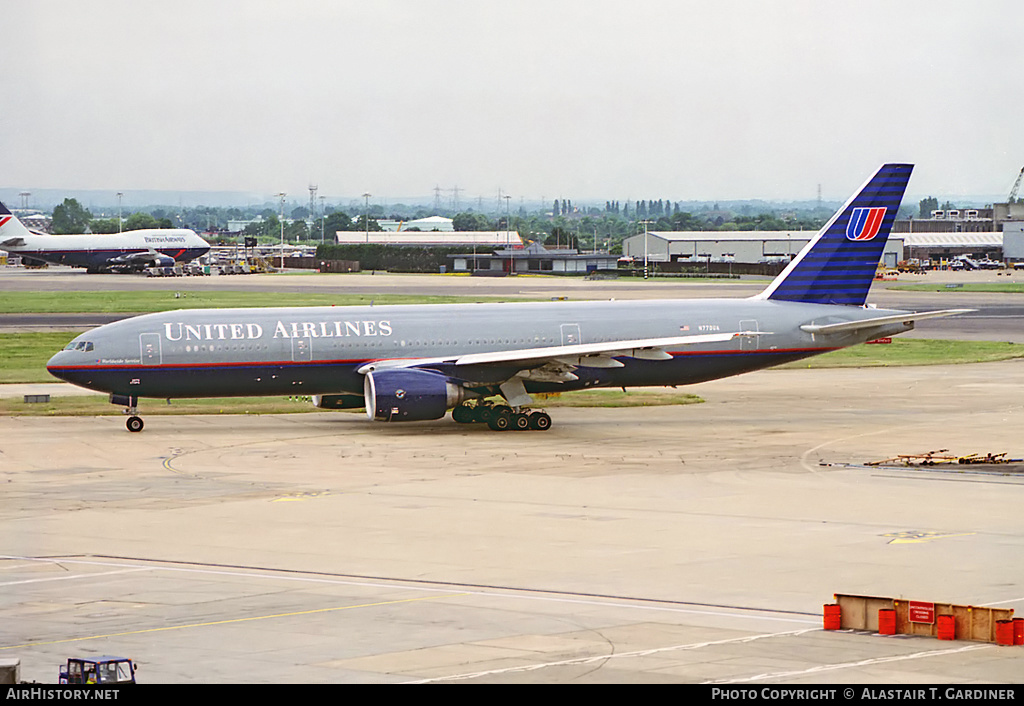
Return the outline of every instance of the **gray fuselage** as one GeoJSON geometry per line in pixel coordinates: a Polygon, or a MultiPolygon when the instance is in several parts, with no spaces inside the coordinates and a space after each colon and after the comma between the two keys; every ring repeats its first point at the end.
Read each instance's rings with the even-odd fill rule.
{"type": "MultiPolygon", "coordinates": [[[[903,313],[869,308],[751,299],[568,302],[189,310],[144,315],[107,325],[81,335],[51,359],[47,368],[56,376],[87,388],[132,397],[177,398],[296,394],[363,394],[364,379],[358,368],[379,360],[446,359],[423,367],[454,375],[454,358],[466,354],[717,333],[760,332],[758,336],[741,336],[727,342],[669,347],[670,360],[652,360],[615,355],[622,367],[575,367],[576,380],[559,382],[525,381],[529,392],[602,387],[666,386],[699,382],[759,369],[910,330],[913,323],[898,323],[827,335],[806,333],[800,325],[837,323],[903,313]]],[[[492,364],[458,368],[458,377],[481,391],[498,384],[516,372],[510,365],[492,364]]]]}

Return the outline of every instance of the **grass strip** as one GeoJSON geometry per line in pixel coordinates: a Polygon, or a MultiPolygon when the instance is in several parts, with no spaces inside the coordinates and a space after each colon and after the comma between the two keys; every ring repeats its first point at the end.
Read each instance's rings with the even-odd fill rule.
{"type": "Polygon", "coordinates": [[[892,285],[888,290],[907,291],[922,291],[955,293],[972,292],[1005,293],[1017,294],[1024,293],[1024,283],[1004,282],[1000,283],[955,283],[955,286],[948,286],[944,283],[925,283],[892,285]]]}
{"type": "Polygon", "coordinates": [[[190,291],[185,288],[178,291],[93,291],[67,292],[5,292],[0,301],[0,314],[67,313],[127,314],[159,312],[181,309],[290,307],[311,306],[337,306],[462,303],[510,301],[527,301],[527,298],[486,296],[466,296],[394,294],[369,293],[365,294],[346,294],[311,292],[190,291]]]}
{"type": "Polygon", "coordinates": [[[893,338],[890,344],[858,345],[780,366],[784,369],[809,368],[886,367],[977,363],[998,361],[1024,357],[1024,345],[1004,342],[893,338]]]}

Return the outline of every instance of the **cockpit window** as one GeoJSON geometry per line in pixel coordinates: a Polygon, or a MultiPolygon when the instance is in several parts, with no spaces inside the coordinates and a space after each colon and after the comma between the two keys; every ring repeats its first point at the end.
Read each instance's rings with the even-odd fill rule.
{"type": "Polygon", "coordinates": [[[62,350],[69,351],[73,350],[76,351],[88,352],[94,350],[94,346],[92,342],[84,341],[72,341],[62,350]]]}

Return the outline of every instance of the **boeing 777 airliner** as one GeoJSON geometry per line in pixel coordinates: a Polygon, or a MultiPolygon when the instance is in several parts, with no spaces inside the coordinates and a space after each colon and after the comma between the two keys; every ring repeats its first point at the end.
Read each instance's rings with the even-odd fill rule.
{"type": "Polygon", "coordinates": [[[439,419],[451,408],[456,422],[486,422],[494,429],[547,429],[552,421],[544,411],[530,410],[531,394],[604,387],[670,386],[705,381],[760,369],[911,330],[915,320],[961,313],[959,309],[918,313],[865,307],[866,297],[912,170],[911,164],[885,164],[842,207],[763,293],[747,299],[668,300],[197,310],[149,314],[109,324],[80,335],[49,361],[48,369],[55,377],[110,395],[111,402],[126,407],[128,430],[140,431],[144,424],[136,412],[139,399],[309,394],[321,408],[365,408],[370,419],[391,422],[439,419]],[[496,395],[505,400],[496,404],[485,400],[496,395]]]}

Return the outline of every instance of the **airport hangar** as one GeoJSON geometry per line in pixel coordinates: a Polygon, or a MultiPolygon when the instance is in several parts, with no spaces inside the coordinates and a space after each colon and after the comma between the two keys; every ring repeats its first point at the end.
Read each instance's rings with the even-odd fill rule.
{"type": "MultiPolygon", "coordinates": [[[[895,267],[900,260],[915,258],[926,260],[948,260],[960,254],[997,260],[1024,260],[1024,203],[998,203],[989,208],[937,210],[930,213],[930,218],[911,218],[896,220],[880,262],[886,267],[895,267]],[[1004,239],[1008,246],[1004,252],[1004,239]]],[[[816,233],[807,231],[650,231],[626,239],[623,243],[623,254],[639,261],[646,257],[651,262],[775,264],[789,262],[816,233]]]]}
{"type": "MultiPolygon", "coordinates": [[[[648,261],[654,263],[722,263],[767,264],[788,262],[800,252],[814,234],[807,231],[678,231],[652,231],[647,234],[647,243],[643,234],[629,237],[623,242],[623,255],[642,262],[646,250],[648,261]]],[[[1024,260],[1024,222],[1006,223],[1002,232],[987,230],[918,230],[921,221],[915,221],[914,232],[893,232],[889,237],[882,259],[884,267],[895,268],[899,261],[910,258],[941,261],[964,255],[1009,261],[1024,260]]]]}
{"type": "MultiPolygon", "coordinates": [[[[817,233],[810,231],[650,231],[648,233],[632,236],[623,240],[623,256],[630,257],[637,261],[647,260],[651,262],[691,262],[697,264],[708,262],[729,262],[754,264],[789,262],[817,233]]],[[[903,259],[904,239],[894,233],[889,238],[882,256],[882,263],[888,267],[895,267],[898,261],[903,259]]]]}

